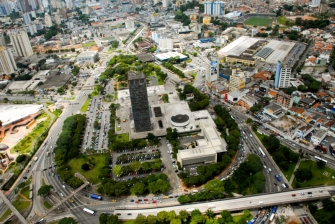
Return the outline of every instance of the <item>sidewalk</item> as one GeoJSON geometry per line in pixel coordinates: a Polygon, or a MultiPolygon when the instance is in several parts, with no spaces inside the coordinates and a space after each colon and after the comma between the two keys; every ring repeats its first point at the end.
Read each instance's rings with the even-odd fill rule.
{"type": "Polygon", "coordinates": [[[296,171],[298,168],[302,160],[303,159],[299,159],[298,163],[297,163],[292,175],[289,181],[289,183],[291,186],[294,179],[295,176],[294,171],[296,171]]]}

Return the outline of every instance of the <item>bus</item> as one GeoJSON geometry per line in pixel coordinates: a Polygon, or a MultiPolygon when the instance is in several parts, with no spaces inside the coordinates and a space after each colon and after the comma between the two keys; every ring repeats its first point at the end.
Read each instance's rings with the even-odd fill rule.
{"type": "Polygon", "coordinates": [[[269,222],[272,222],[274,220],[275,214],[276,213],[272,213],[269,219],[269,222]]]}
{"type": "Polygon", "coordinates": [[[272,213],[276,213],[277,209],[277,206],[273,206],[275,207],[272,207],[272,213]]]}
{"type": "Polygon", "coordinates": [[[31,182],[30,187],[30,191],[34,190],[33,189],[33,184],[31,182]]]}
{"type": "Polygon", "coordinates": [[[326,164],[327,164],[327,160],[321,158],[317,156],[315,156],[313,157],[317,160],[322,161],[326,164]]]}
{"type": "Polygon", "coordinates": [[[96,212],[92,210],[87,208],[84,208],[83,211],[91,215],[94,215],[95,213],[96,212]]]}
{"type": "Polygon", "coordinates": [[[263,150],[259,147],[260,154],[261,154],[264,159],[265,155],[265,154],[263,150]]]}

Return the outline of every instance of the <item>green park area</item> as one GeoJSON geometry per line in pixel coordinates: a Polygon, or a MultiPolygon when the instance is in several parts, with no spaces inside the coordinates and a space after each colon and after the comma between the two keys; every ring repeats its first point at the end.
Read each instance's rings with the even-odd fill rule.
{"type": "Polygon", "coordinates": [[[116,135],[117,140],[120,142],[129,142],[129,133],[122,133],[124,134],[120,134],[116,135]]]}
{"type": "Polygon", "coordinates": [[[87,98],[81,108],[80,111],[83,113],[87,112],[87,111],[89,104],[90,100],[91,99],[87,98]]]}
{"type": "Polygon", "coordinates": [[[27,187],[23,188],[20,192],[20,194],[24,196],[25,198],[29,198],[30,188],[28,185],[27,187]]]}
{"type": "Polygon", "coordinates": [[[258,26],[268,26],[272,21],[272,19],[268,18],[262,18],[254,17],[249,19],[245,22],[244,23],[245,25],[258,26]]]}
{"type": "Polygon", "coordinates": [[[7,209],[5,213],[0,217],[0,222],[4,221],[12,212],[10,209],[7,209]]]}
{"type": "Polygon", "coordinates": [[[324,166],[322,167],[318,166],[317,162],[311,160],[307,160],[301,162],[298,169],[305,169],[310,171],[312,175],[310,179],[306,180],[303,182],[298,182],[295,178],[292,184],[293,188],[301,188],[314,186],[325,185],[327,186],[335,184],[335,170],[331,169],[328,167],[324,166]]]}
{"type": "Polygon", "coordinates": [[[23,199],[20,195],[13,203],[13,206],[20,212],[21,212],[30,206],[30,200],[23,199]]]}
{"type": "Polygon", "coordinates": [[[10,151],[12,153],[16,153],[23,154],[30,153],[32,146],[35,141],[47,128],[50,123],[51,119],[49,115],[45,113],[43,113],[37,117],[37,121],[39,123],[34,127],[32,131],[14,146],[10,151]],[[39,122],[41,119],[42,121],[39,122]]]}
{"type": "Polygon", "coordinates": [[[75,158],[69,161],[68,165],[71,167],[71,173],[74,174],[77,172],[81,173],[88,181],[94,184],[98,184],[101,180],[99,176],[102,170],[102,168],[108,164],[108,155],[104,154],[94,154],[96,155],[84,156],[83,156],[79,158],[75,158]],[[82,169],[82,165],[86,163],[90,166],[89,170],[85,171],[82,169]]]}
{"type": "Polygon", "coordinates": [[[52,207],[48,201],[44,201],[43,206],[44,204],[44,207],[48,209],[52,208],[52,207]]]}
{"type": "Polygon", "coordinates": [[[82,44],[82,47],[87,48],[89,48],[96,45],[96,42],[92,41],[93,42],[87,42],[82,44]]]}
{"type": "Polygon", "coordinates": [[[292,20],[288,19],[284,16],[280,16],[279,18],[278,16],[278,21],[281,25],[288,26],[292,26],[296,23],[292,20]]]}

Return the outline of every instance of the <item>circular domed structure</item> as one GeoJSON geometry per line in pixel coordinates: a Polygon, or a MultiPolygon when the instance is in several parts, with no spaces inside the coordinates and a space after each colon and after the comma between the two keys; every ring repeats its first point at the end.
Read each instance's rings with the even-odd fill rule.
{"type": "Polygon", "coordinates": [[[172,125],[178,127],[182,127],[186,126],[190,123],[190,119],[188,115],[186,114],[179,114],[171,117],[171,121],[172,125]]]}
{"type": "Polygon", "coordinates": [[[5,144],[3,143],[0,143],[0,150],[5,150],[9,147],[5,144]]]}

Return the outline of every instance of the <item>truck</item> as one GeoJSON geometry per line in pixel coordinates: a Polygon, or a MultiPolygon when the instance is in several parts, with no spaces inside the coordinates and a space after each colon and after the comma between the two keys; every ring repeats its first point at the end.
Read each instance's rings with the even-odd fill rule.
{"type": "Polygon", "coordinates": [[[303,139],[300,139],[299,142],[305,144],[305,145],[309,145],[310,144],[307,140],[303,139]]]}
{"type": "Polygon", "coordinates": [[[275,176],[278,181],[280,182],[281,181],[281,177],[277,174],[275,176]]]}
{"type": "Polygon", "coordinates": [[[50,153],[48,150],[46,153],[47,158],[48,156],[49,158],[50,153]]]}
{"type": "Polygon", "coordinates": [[[273,206],[275,207],[272,207],[272,213],[276,213],[277,209],[277,206],[273,206]]]}
{"type": "Polygon", "coordinates": [[[38,157],[35,157],[34,159],[35,163],[38,159],[38,157]]]}
{"type": "Polygon", "coordinates": [[[263,209],[260,214],[260,217],[263,218],[266,213],[266,209],[263,209]]]}
{"type": "Polygon", "coordinates": [[[269,222],[272,222],[274,219],[275,215],[276,214],[272,213],[269,219],[269,222]]]}
{"type": "Polygon", "coordinates": [[[90,194],[90,198],[98,200],[102,200],[104,199],[100,196],[94,194],[90,194]]]}

